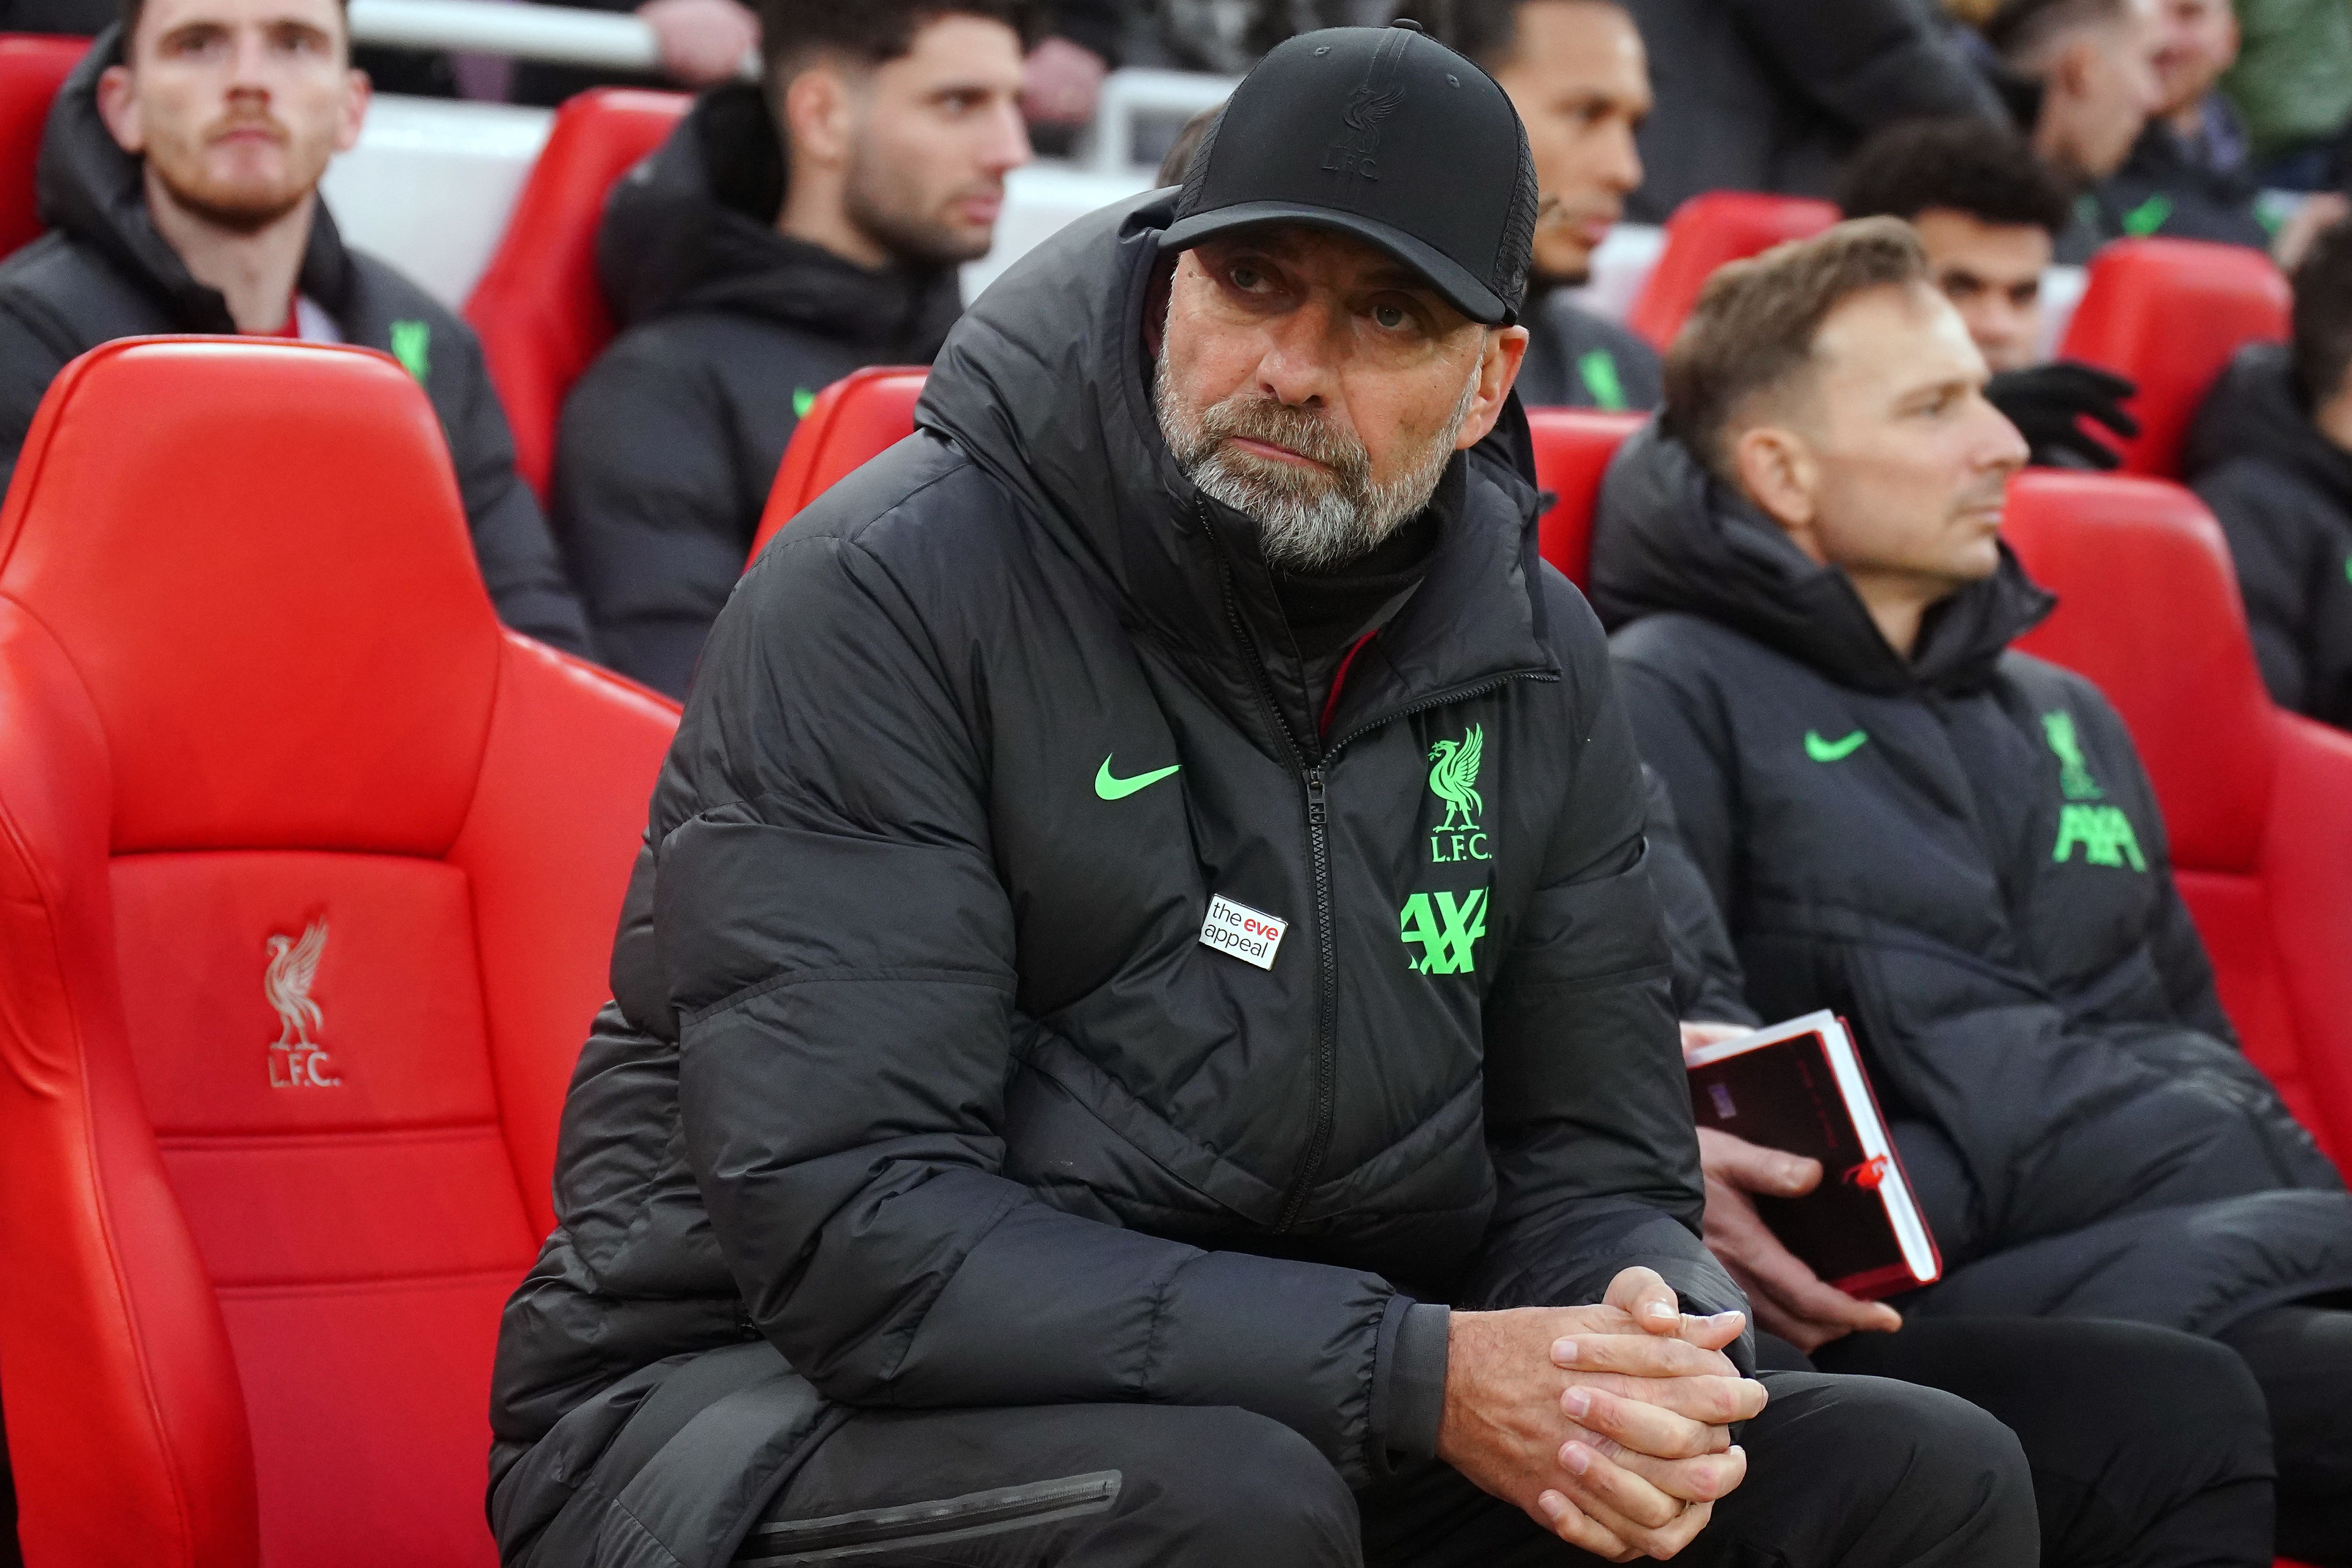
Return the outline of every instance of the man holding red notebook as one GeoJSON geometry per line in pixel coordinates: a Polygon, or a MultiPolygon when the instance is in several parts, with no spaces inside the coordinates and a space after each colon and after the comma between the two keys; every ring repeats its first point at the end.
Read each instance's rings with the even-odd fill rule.
{"type": "Polygon", "coordinates": [[[2201,946],[2171,880],[2157,803],[2119,717],[2088,681],[2008,648],[2052,606],[1998,540],[2003,495],[2025,443],[1983,396],[1986,369],[1906,224],[1864,219],[1717,273],[1668,361],[1664,415],[1621,452],[1603,488],[1591,582],[1644,759],[1664,780],[1696,877],[1727,924],[1747,983],[1712,984],[1684,1016],[1787,1017],[1828,1007],[1850,1021],[1945,1268],[1942,1279],[1895,1302],[1909,1325],[1890,1335],[1880,1309],[1833,1300],[1748,1222],[1742,1192],[1787,1192],[1816,1174],[1717,1140],[1709,1193],[1709,1237],[1747,1286],[1760,1319],[1840,1371],[1887,1373],[1960,1391],[2017,1428],[2038,1468],[2073,1477],[2077,1507],[2040,1487],[2047,1562],[2260,1563],[2270,1546],[2227,1521],[2258,1492],[2267,1457],[2230,1436],[2249,1373],[2267,1405],[2276,1456],[2279,1551],[2321,1564],[2352,1563],[2352,1312],[2333,1309],[2352,1286],[2352,1194],[2234,1043],[2201,946]],[[2136,1349],[2067,1352],[2052,1334],[2142,1335],[2136,1349]],[[2195,1494],[2167,1513],[2157,1480],[2168,1470],[2195,1494]],[[2207,1532],[2193,1550],[2154,1540],[2200,1518],[2207,1532]],[[2138,1373],[2089,1371],[2105,1354],[2143,1357],[2138,1373]],[[2153,1533],[2112,1543],[2136,1507],[2153,1533]]]}

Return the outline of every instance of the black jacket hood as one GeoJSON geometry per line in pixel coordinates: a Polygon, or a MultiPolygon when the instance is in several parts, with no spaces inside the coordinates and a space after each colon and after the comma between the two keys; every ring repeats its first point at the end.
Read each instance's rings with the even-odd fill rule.
{"type": "Polygon", "coordinates": [[[2191,481],[2232,459],[2250,459],[2284,469],[2315,487],[2346,510],[2352,510],[2352,456],[2333,444],[2320,432],[2294,379],[2289,348],[2282,344],[2258,343],[2238,353],[2205,400],[2191,427],[2183,455],[2184,472],[2191,481]]]}
{"type": "MultiPolygon", "coordinates": [[[[37,167],[37,202],[43,223],[94,247],[111,264],[159,300],[183,331],[227,334],[237,329],[219,291],[197,281],[152,224],[145,205],[142,160],[120,148],[100,117],[96,100],[98,78],[121,60],[121,29],[119,23],[102,32],[64,83],[48,113],[37,167]]],[[[315,200],[310,240],[298,284],[300,292],[340,318],[352,288],[351,260],[322,197],[315,200]]]]}
{"type": "Polygon", "coordinates": [[[961,309],[955,268],[897,266],[873,271],[774,229],[788,178],[784,156],[761,94],[753,84],[732,84],[704,92],[667,140],[614,186],[598,235],[598,271],[617,322],[624,329],[685,310],[722,310],[766,317],[817,334],[869,346],[878,360],[924,363],[931,358],[961,309]]]}
{"type": "Polygon", "coordinates": [[[1917,689],[1962,690],[1982,686],[2008,645],[2055,608],[2055,596],[2032,584],[2005,542],[1996,574],[1962,590],[1926,615],[1916,657],[1906,661],[1886,643],[1843,571],[1812,563],[1752,505],[1714,479],[1684,445],[1652,424],[1631,437],[1608,470],[1596,521],[1590,595],[1605,626],[1612,627],[1651,614],[1683,612],[1724,624],[1856,689],[1891,695],[1917,689]]]}

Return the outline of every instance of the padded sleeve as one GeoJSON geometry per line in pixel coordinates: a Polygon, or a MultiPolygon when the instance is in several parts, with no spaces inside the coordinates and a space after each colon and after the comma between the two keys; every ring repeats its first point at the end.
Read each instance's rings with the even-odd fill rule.
{"type": "Polygon", "coordinates": [[[1017,1016],[1013,913],[991,857],[986,771],[973,730],[985,717],[961,711],[918,613],[875,562],[854,544],[823,533],[779,539],[719,622],[656,806],[655,932],[668,1004],[679,1022],[681,1136],[719,1242],[754,1323],[827,1398],[859,1406],[916,1407],[1127,1401],[1238,1405],[1290,1425],[1359,1485],[1370,1475],[1373,1396],[1383,1324],[1410,1306],[1379,1278],[1354,1270],[1202,1249],[1061,1212],[1002,1174],[1003,1089],[1017,1016]]]}
{"type": "Polygon", "coordinates": [[[1466,1306],[1572,1305],[1599,1300],[1618,1271],[1639,1264],[1658,1270],[1694,1312],[1747,1310],[1744,1297],[1698,1240],[1705,1194],[1670,990],[1670,959],[1644,848],[1645,788],[1599,626],[1581,604],[1571,627],[1569,684],[1578,694],[1584,736],[1540,889],[1487,1005],[1486,1120],[1499,1193],[1486,1244],[1466,1306]]]}
{"type": "Polygon", "coordinates": [[[488,373],[478,338],[452,316],[436,335],[447,344],[438,351],[458,356],[463,370],[458,408],[444,421],[480,573],[503,625],[583,658],[593,655],[587,626],[534,494],[517,473],[511,430],[488,373]]]}
{"type": "Polygon", "coordinates": [[[1899,0],[1729,0],[1748,43],[1815,104],[1859,132],[1910,118],[1969,115],[2000,120],[2002,112],[1990,87],[1952,42],[1928,19],[1927,9],[1899,0]]]}
{"type": "Polygon", "coordinates": [[[743,571],[750,538],[728,434],[731,423],[715,388],[690,366],[660,353],[657,341],[636,334],[622,340],[583,376],[566,401],[559,427],[552,503],[560,538],[601,656],[614,668],[674,697],[683,698],[712,624],[743,571]]]}

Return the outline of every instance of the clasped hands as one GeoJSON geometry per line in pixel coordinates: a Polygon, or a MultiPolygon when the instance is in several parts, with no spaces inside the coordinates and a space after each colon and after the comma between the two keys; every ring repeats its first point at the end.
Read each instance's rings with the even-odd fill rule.
{"type": "Polygon", "coordinates": [[[1682,1313],[1675,1292],[1649,1268],[1629,1268],[1616,1276],[1600,1305],[1453,1313],[1439,1456],[1485,1491],[1518,1506],[1561,1540],[1610,1562],[1673,1557],[1706,1527],[1716,1501],[1738,1487],[1746,1475],[1746,1455],[1730,1441],[1729,1426],[1758,1415],[1767,1401],[1762,1384],[1743,1377],[1723,1352],[1745,1327],[1738,1311],[1701,1319],[1682,1313]]]}

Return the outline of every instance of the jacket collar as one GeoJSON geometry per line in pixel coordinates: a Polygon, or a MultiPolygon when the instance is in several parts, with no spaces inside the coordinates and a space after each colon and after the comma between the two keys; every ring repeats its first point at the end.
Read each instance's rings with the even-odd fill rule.
{"type": "Polygon", "coordinates": [[[1995,575],[1963,588],[1927,612],[1912,658],[1906,659],[1885,641],[1845,573],[1808,559],[1764,514],[1709,476],[1686,447],[1651,423],[1627,440],[1605,479],[1594,542],[1591,594],[1605,623],[1612,626],[1651,614],[1682,612],[1716,621],[1808,665],[1841,684],[1877,694],[1967,690],[1982,685],[2011,642],[2046,617],[2056,598],[2030,582],[2005,542],[1995,575]]]}
{"type": "Polygon", "coordinates": [[[710,310],[760,317],[856,346],[875,360],[928,363],[962,308],[955,268],[897,265],[871,270],[774,228],[788,178],[784,153],[761,90],[750,84],[732,84],[703,93],[667,140],[614,186],[598,236],[599,278],[624,328],[688,310],[710,310]]]}

